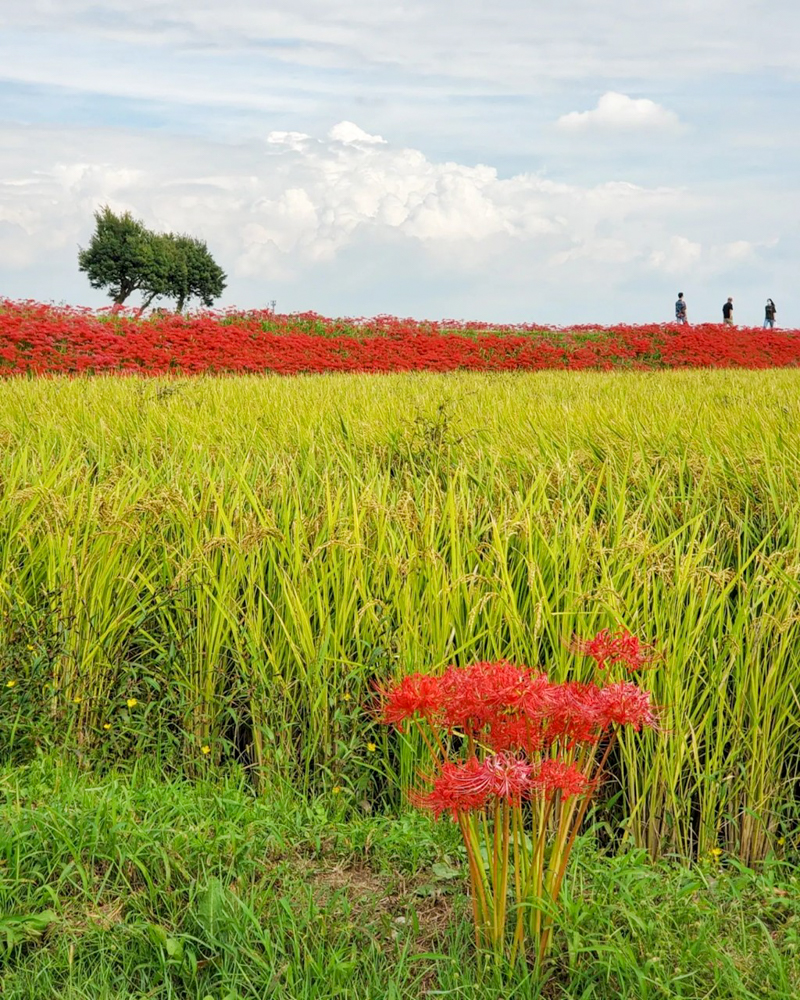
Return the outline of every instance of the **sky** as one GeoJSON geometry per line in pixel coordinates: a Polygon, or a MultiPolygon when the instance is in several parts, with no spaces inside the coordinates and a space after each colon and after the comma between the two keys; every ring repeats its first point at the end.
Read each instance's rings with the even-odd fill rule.
{"type": "Polygon", "coordinates": [[[691,322],[717,321],[730,294],[737,323],[760,324],[767,295],[776,300],[778,325],[800,327],[800,5],[796,0],[558,0],[384,0],[0,0],[0,296],[101,307],[109,301],[77,270],[77,250],[89,242],[99,206],[130,212],[154,229],[202,237],[229,279],[219,307],[264,307],[274,299],[280,312],[312,311],[337,316],[394,315],[552,324],[667,321],[679,290],[684,292],[691,322]]]}

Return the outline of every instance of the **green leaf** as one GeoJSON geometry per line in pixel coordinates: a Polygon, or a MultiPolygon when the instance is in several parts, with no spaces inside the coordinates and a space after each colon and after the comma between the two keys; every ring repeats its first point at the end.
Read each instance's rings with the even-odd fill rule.
{"type": "Polygon", "coordinates": [[[441,881],[456,879],[461,877],[461,872],[446,863],[438,862],[433,864],[432,871],[435,879],[441,881]]]}
{"type": "Polygon", "coordinates": [[[12,916],[12,915],[0,917],[0,937],[5,938],[6,949],[10,951],[15,946],[38,939],[51,924],[57,920],[55,912],[51,910],[45,910],[38,913],[12,916]]]}
{"type": "Polygon", "coordinates": [[[178,938],[168,937],[166,941],[166,951],[168,956],[179,961],[183,958],[184,949],[183,948],[183,944],[178,938]]]}
{"type": "Polygon", "coordinates": [[[167,948],[168,935],[166,930],[161,926],[153,924],[149,924],[147,928],[149,938],[154,946],[163,949],[167,948]]]}
{"type": "Polygon", "coordinates": [[[197,921],[206,938],[210,942],[219,941],[226,929],[229,921],[229,908],[227,892],[221,881],[217,878],[212,878],[199,896],[197,914],[197,921]]]}

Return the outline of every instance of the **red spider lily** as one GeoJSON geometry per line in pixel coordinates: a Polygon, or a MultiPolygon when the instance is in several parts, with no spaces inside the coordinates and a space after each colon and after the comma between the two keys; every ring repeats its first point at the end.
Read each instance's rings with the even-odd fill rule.
{"type": "Polygon", "coordinates": [[[492,799],[518,803],[531,791],[533,766],[525,761],[506,754],[497,754],[480,761],[474,755],[461,762],[447,762],[443,765],[441,773],[435,778],[430,792],[412,797],[415,804],[432,811],[437,817],[448,811],[455,817],[460,813],[469,813],[483,810],[492,799]]]}
{"type": "Polygon", "coordinates": [[[655,655],[652,647],[641,642],[638,637],[621,628],[613,632],[606,628],[598,632],[593,638],[586,640],[574,638],[570,646],[572,651],[594,659],[600,670],[615,664],[624,664],[630,672],[640,670],[652,661],[655,655]]]}
{"type": "MultiPolygon", "coordinates": [[[[449,813],[459,824],[468,861],[477,946],[489,945],[497,955],[507,954],[511,961],[524,952],[526,932],[534,939],[540,963],[550,947],[557,904],[571,852],[621,727],[657,727],[657,718],[648,693],[632,682],[599,683],[551,682],[546,674],[505,661],[481,662],[464,667],[449,667],[439,679],[414,673],[383,692],[383,721],[397,725],[414,717],[434,767],[425,792],[412,792],[412,802],[440,817],[449,813]],[[507,934],[507,908],[510,887],[516,899],[513,938],[507,934]]],[[[573,642],[572,651],[592,657],[601,669],[618,662],[636,670],[655,654],[627,632],[603,630],[591,640],[573,642]]]]}
{"type": "Polygon", "coordinates": [[[412,793],[412,802],[419,807],[431,810],[437,818],[446,812],[451,813],[455,819],[459,813],[473,812],[483,809],[491,793],[491,782],[482,763],[473,756],[462,762],[445,762],[439,776],[434,779],[431,791],[426,794],[412,793]]]}
{"type": "Polygon", "coordinates": [[[532,783],[532,787],[546,797],[550,797],[558,791],[565,797],[584,794],[589,788],[589,782],[585,774],[577,766],[555,759],[546,759],[542,763],[532,783]]]}
{"type": "Polygon", "coordinates": [[[479,662],[463,668],[451,667],[443,675],[441,688],[443,717],[445,724],[452,728],[459,728],[479,732],[501,715],[519,711],[538,676],[527,667],[514,665],[506,661],[494,662],[479,662]]]}
{"type": "Polygon", "coordinates": [[[550,687],[550,715],[545,736],[548,743],[558,741],[567,747],[571,747],[576,743],[595,743],[601,734],[597,713],[597,706],[600,689],[593,683],[567,682],[550,687]]]}
{"type": "Polygon", "coordinates": [[[398,729],[402,729],[402,722],[416,716],[433,722],[441,713],[441,678],[419,673],[415,673],[403,677],[400,682],[387,689],[377,689],[381,699],[380,720],[386,724],[395,725],[398,729]]]}
{"type": "Polygon", "coordinates": [[[382,372],[423,370],[444,371],[464,370],[493,371],[563,369],[753,368],[796,367],[800,362],[800,330],[765,331],[710,324],[692,327],[662,325],[554,328],[531,324],[509,325],[421,321],[392,317],[329,319],[313,314],[278,315],[264,311],[199,312],[187,315],[157,314],[144,318],[125,308],[93,311],[0,299],[0,371],[9,375],[25,374],[107,372],[150,375],[220,372],[272,372],[285,375],[327,371],[382,372]]]}
{"type": "Polygon", "coordinates": [[[656,729],[658,724],[657,716],[651,703],[650,693],[629,682],[620,682],[611,684],[600,690],[596,703],[597,721],[604,729],[613,725],[622,726],[631,726],[637,733],[643,726],[656,729]]]}
{"type": "Polygon", "coordinates": [[[520,702],[520,709],[529,720],[542,720],[550,714],[552,707],[553,686],[546,673],[532,673],[520,702]]]}
{"type": "Polygon", "coordinates": [[[489,730],[481,737],[491,748],[495,753],[506,752],[517,753],[522,752],[529,756],[533,756],[541,750],[544,745],[544,731],[541,723],[531,719],[524,715],[501,715],[490,722],[489,730]]]}
{"type": "Polygon", "coordinates": [[[498,754],[486,758],[483,764],[491,789],[491,794],[501,799],[518,803],[522,797],[530,792],[533,767],[530,763],[508,754],[498,754]]]}

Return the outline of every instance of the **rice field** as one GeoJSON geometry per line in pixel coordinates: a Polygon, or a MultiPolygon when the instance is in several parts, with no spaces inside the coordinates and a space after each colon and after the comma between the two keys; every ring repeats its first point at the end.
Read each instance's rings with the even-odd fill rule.
{"type": "Polygon", "coordinates": [[[418,747],[378,725],[369,710],[374,683],[407,672],[500,657],[543,667],[557,680],[573,669],[568,640],[619,624],[657,646],[663,657],[643,680],[662,710],[664,732],[621,745],[597,820],[608,839],[626,838],[652,855],[701,859],[721,850],[749,864],[784,849],[795,828],[800,735],[800,373],[773,371],[340,375],[176,379],[50,378],[6,381],[0,394],[0,752],[5,762],[28,762],[45,746],[60,747],[101,767],[146,754],[166,772],[197,779],[214,767],[241,769],[260,795],[283,790],[335,799],[348,809],[398,807],[415,772],[418,747]]]}

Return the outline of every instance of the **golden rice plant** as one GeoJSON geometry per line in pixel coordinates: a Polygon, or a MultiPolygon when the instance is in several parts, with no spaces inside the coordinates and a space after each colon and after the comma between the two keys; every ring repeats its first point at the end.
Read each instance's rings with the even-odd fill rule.
{"type": "MultiPolygon", "coordinates": [[[[14,684],[3,696],[9,706],[26,684],[59,739],[78,739],[86,748],[113,747],[107,726],[123,727],[128,698],[182,741],[190,763],[200,747],[244,761],[264,789],[278,778],[316,789],[336,785],[355,795],[370,763],[363,748],[378,736],[361,709],[375,682],[404,672],[501,657],[547,667],[556,679],[565,676],[568,638],[619,623],[664,650],[664,661],[649,679],[669,737],[621,744],[615,770],[623,829],[655,855],[670,850],[693,856],[721,848],[750,861],[764,856],[794,795],[799,770],[800,592],[800,376],[795,372],[708,372],[259,377],[156,381],[102,379],[9,381],[0,390],[0,664],[14,684]],[[18,653],[21,634],[47,668],[47,684],[18,653]]],[[[414,775],[415,747],[393,744],[391,774],[370,772],[375,786],[397,796],[414,775]]]]}

